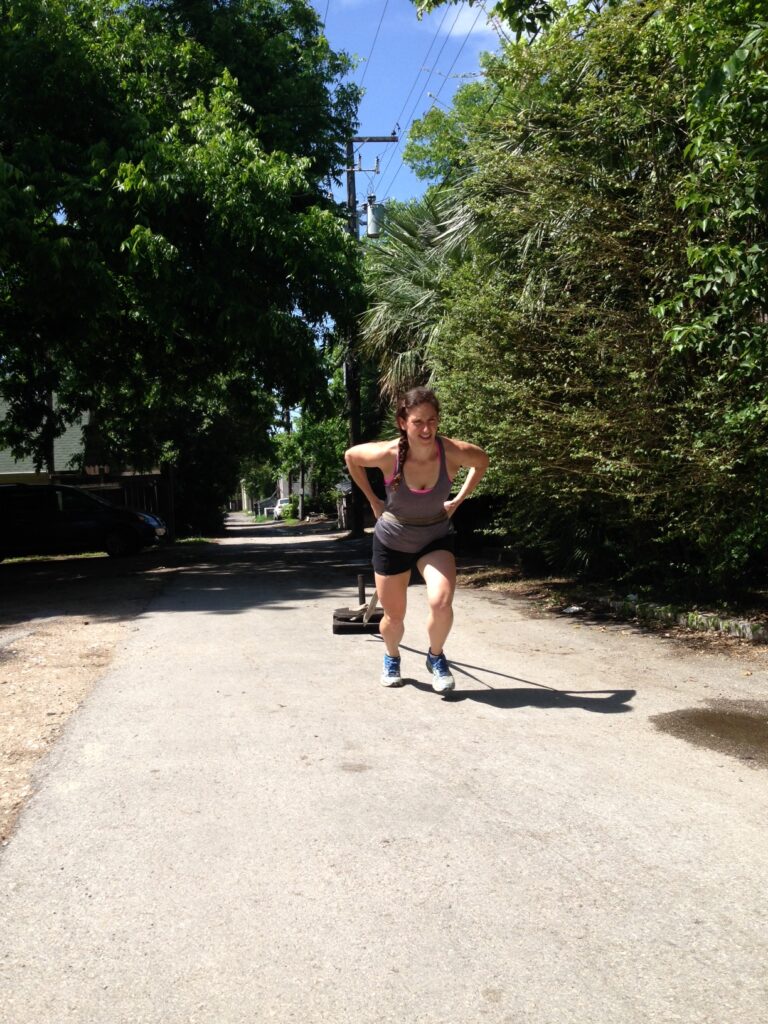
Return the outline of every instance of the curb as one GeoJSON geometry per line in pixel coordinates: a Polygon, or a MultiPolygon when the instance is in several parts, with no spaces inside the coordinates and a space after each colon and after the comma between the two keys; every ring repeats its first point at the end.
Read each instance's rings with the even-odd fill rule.
{"type": "Polygon", "coordinates": [[[670,605],[663,605],[639,601],[630,595],[624,600],[607,599],[590,602],[598,607],[608,609],[621,617],[637,619],[642,622],[652,622],[676,625],[703,632],[718,632],[754,643],[768,643],[768,623],[725,617],[717,614],[686,610],[670,605]]]}

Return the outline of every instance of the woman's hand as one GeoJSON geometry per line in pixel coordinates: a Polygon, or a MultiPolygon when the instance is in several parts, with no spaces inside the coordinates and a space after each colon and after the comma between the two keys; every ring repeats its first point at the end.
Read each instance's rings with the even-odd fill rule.
{"type": "Polygon", "coordinates": [[[385,507],[385,501],[379,499],[375,497],[369,501],[369,502],[376,520],[380,519],[385,507]]]}
{"type": "Polygon", "coordinates": [[[462,503],[460,499],[455,498],[448,501],[444,502],[444,508],[449,518],[451,518],[454,513],[461,503],[462,503]]]}

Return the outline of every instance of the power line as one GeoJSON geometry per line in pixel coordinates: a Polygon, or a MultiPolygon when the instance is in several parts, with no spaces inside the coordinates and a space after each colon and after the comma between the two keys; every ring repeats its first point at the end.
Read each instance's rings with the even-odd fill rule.
{"type": "Polygon", "coordinates": [[[446,19],[449,12],[450,8],[446,6],[442,19],[433,36],[427,51],[417,71],[412,84],[401,109],[396,119],[396,125],[398,125],[420,76],[429,58],[430,53],[446,19]]]}
{"type": "MultiPolygon", "coordinates": [[[[434,73],[434,66],[430,71],[414,104],[405,125],[400,134],[401,141],[404,139],[414,118],[416,110],[431,79],[434,73]]],[[[435,66],[437,65],[454,28],[465,6],[463,2],[459,8],[448,32],[435,58],[435,66]]],[[[400,148],[400,144],[390,156],[382,174],[382,182],[392,161],[400,148]]],[[[384,198],[389,194],[388,188],[384,198]]]]}
{"type": "MultiPolygon", "coordinates": [[[[427,87],[434,73],[434,66],[429,72],[428,76],[422,87],[421,91],[411,110],[410,114],[405,126],[400,133],[401,140],[404,139],[414,118],[416,110],[427,87]]],[[[459,8],[443,43],[435,58],[435,65],[439,62],[441,55],[451,36],[452,31],[465,7],[465,3],[462,3],[459,8]]],[[[389,159],[382,173],[382,181],[392,161],[400,147],[399,143],[398,146],[389,159]]],[[[391,189],[391,183],[384,197],[385,199],[391,189]]]]}
{"type": "MultiPolygon", "coordinates": [[[[438,95],[454,68],[458,59],[476,24],[482,11],[480,10],[467,33],[441,86],[438,95]]],[[[413,108],[406,128],[402,133],[401,138],[404,137],[413,120],[417,106],[420,101],[423,94],[427,87],[435,69],[433,67],[423,87],[422,91],[413,108]]],[[[383,201],[387,198],[404,164],[402,157],[400,163],[385,193],[383,201]]],[[[447,41],[451,34],[464,8],[463,3],[452,24],[447,37],[436,59],[436,64],[447,41]]],[[[434,102],[428,110],[423,116],[426,116],[434,107],[434,102]]]]}
{"type": "Polygon", "coordinates": [[[379,34],[389,2],[389,0],[385,0],[381,15],[365,66],[363,70],[363,74],[358,87],[362,88],[376,43],[378,39],[379,34]]]}
{"type": "Polygon", "coordinates": [[[443,88],[450,77],[453,70],[461,54],[481,15],[485,12],[483,7],[481,6],[460,47],[449,70],[436,94],[435,93],[432,100],[437,100],[443,88]]]}
{"type": "MultiPolygon", "coordinates": [[[[442,18],[438,26],[433,35],[428,48],[417,70],[410,88],[403,103],[402,107],[395,120],[393,130],[400,131],[400,122],[415,88],[429,58],[433,47],[442,29],[451,8],[446,7],[442,18]]],[[[397,150],[390,152],[382,173],[382,182],[397,151],[397,150]]],[[[405,133],[401,131],[401,139],[405,133]]]]}
{"type": "MultiPolygon", "coordinates": [[[[437,99],[445,84],[449,79],[454,68],[481,14],[484,13],[482,7],[476,16],[454,58],[453,62],[438,91],[433,97],[433,103],[427,112],[427,115],[434,107],[437,99]]],[[[402,158],[383,198],[387,198],[404,164],[402,158]]]]}

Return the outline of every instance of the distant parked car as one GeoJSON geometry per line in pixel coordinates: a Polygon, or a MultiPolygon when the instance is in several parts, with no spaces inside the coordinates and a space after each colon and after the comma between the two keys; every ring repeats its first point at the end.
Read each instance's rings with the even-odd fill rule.
{"type": "Polygon", "coordinates": [[[17,556],[104,551],[112,557],[128,554],[157,543],[167,534],[165,524],[158,516],[115,506],[78,488],[62,485],[0,484],[0,559],[17,556]]]}
{"type": "Polygon", "coordinates": [[[291,499],[287,498],[279,498],[272,514],[274,519],[282,519],[288,513],[291,502],[291,499]]]}

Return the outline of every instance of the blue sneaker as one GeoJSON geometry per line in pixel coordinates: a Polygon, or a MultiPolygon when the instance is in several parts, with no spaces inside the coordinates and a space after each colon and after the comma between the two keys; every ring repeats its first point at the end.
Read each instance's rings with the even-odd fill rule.
{"type": "Polygon", "coordinates": [[[433,655],[430,650],[427,655],[426,661],[426,665],[432,676],[432,687],[434,691],[440,693],[447,692],[454,689],[455,685],[455,681],[450,671],[448,663],[444,653],[437,655],[433,655]]]}
{"type": "Polygon", "coordinates": [[[382,673],[380,679],[381,684],[388,687],[402,686],[402,680],[400,670],[400,656],[394,657],[385,652],[382,673]]]}

